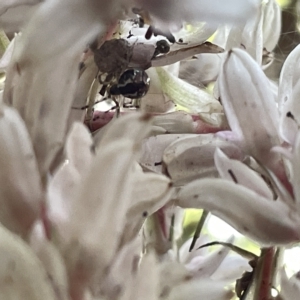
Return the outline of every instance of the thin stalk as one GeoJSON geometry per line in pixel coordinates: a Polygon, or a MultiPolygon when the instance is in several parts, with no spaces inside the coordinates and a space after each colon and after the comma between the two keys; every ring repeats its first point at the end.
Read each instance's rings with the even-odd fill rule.
{"type": "Polygon", "coordinates": [[[86,115],[86,122],[90,122],[92,120],[93,116],[93,108],[95,101],[97,95],[100,89],[100,85],[98,81],[97,77],[96,77],[93,82],[91,88],[89,92],[88,101],[88,107],[86,115]]]}
{"type": "Polygon", "coordinates": [[[209,213],[208,211],[204,210],[200,218],[196,229],[193,238],[192,242],[190,246],[189,251],[190,252],[192,251],[196,243],[196,242],[200,235],[205,222],[209,213]]]}

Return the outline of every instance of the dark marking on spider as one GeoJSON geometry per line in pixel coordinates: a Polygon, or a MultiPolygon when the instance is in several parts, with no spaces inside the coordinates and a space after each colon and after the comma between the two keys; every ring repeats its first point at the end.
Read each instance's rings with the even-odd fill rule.
{"type": "Polygon", "coordinates": [[[130,29],[128,36],[126,37],[129,38],[133,36],[134,36],[131,31],[130,29]]]}
{"type": "Polygon", "coordinates": [[[173,36],[171,32],[167,30],[165,31],[163,31],[154,27],[155,26],[150,25],[147,30],[146,35],[145,33],[145,38],[149,40],[152,36],[153,35],[155,36],[160,35],[166,37],[170,43],[174,44],[176,41],[175,37],[173,36]]]}
{"type": "Polygon", "coordinates": [[[153,55],[153,57],[155,57],[160,54],[165,54],[169,52],[170,50],[170,46],[168,42],[164,40],[159,40],[158,42],[157,40],[155,51],[153,55]]]}
{"type": "Polygon", "coordinates": [[[148,40],[152,37],[153,31],[153,27],[151,26],[149,26],[145,34],[145,38],[148,40]]]}
{"type": "Polygon", "coordinates": [[[122,95],[125,97],[132,99],[139,99],[146,95],[149,89],[150,83],[150,79],[145,71],[137,68],[132,68],[134,69],[129,69],[124,72],[120,77],[117,84],[112,85],[110,89],[110,95],[122,95]]]}

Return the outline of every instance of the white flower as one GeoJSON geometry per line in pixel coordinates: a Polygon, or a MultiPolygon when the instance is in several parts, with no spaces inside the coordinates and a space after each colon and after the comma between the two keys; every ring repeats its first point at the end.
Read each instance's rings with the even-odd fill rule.
{"type": "MultiPolygon", "coordinates": [[[[259,175],[251,170],[240,162],[229,159],[218,149],[215,155],[215,162],[220,175],[225,179],[205,179],[192,182],[183,187],[178,194],[178,204],[182,207],[197,207],[205,209],[220,217],[239,231],[263,245],[273,245],[291,243],[299,241],[300,217],[299,213],[298,170],[298,151],[294,150],[292,182],[295,188],[295,200],[291,200],[292,188],[284,169],[282,159],[279,153],[273,152],[272,147],[280,145],[278,122],[279,116],[273,94],[270,89],[269,82],[256,62],[244,51],[236,49],[229,52],[224,64],[219,80],[219,87],[222,103],[231,128],[238,141],[237,145],[247,154],[253,156],[261,164],[272,170],[280,181],[275,176],[271,177],[273,187],[277,194],[277,200],[272,200],[273,194],[265,182],[259,175]]],[[[232,140],[231,135],[227,134],[227,140],[232,140]]],[[[226,137],[226,133],[221,136],[226,137]]]]}
{"type": "MultiPolygon", "coordinates": [[[[0,109],[0,221],[2,281],[4,298],[20,298],[27,294],[30,299],[62,300],[111,299],[127,300],[136,299],[229,299],[233,292],[226,288],[247,266],[244,261],[230,260],[227,247],[205,254],[203,250],[188,254],[184,245],[179,251],[179,258],[174,261],[168,260],[170,252],[177,253],[177,243],[182,235],[183,208],[202,208],[220,217],[248,237],[263,245],[284,245],[300,241],[300,224],[299,143],[297,107],[294,101],[297,95],[297,73],[291,71],[292,63],[298,55],[296,49],[283,70],[279,91],[280,114],[277,109],[275,94],[270,82],[261,69],[262,49],[273,50],[278,37],[279,9],[275,1],[243,0],[213,1],[195,0],[180,1],[136,0],[67,0],[63,1],[5,0],[0,5],[0,26],[6,31],[22,29],[0,62],[0,68],[5,69],[6,81],[0,109]],[[171,108],[166,103],[170,99],[200,116],[179,112],[156,116],[151,124],[149,115],[141,114],[120,115],[93,138],[81,122],[84,116],[79,109],[96,95],[100,86],[95,77],[98,71],[91,53],[82,54],[86,46],[97,38],[99,44],[112,37],[119,19],[129,15],[132,7],[141,8],[146,19],[164,30],[180,29],[184,22],[191,22],[194,30],[188,33],[184,27],[175,37],[186,39],[188,45],[179,50],[182,45],[172,45],[170,54],[153,58],[156,37],[145,43],[144,31],[136,29],[134,40],[130,38],[137,55],[128,63],[128,67],[137,66],[142,56],[157,68],[151,75],[155,85],[150,98],[160,95],[160,112],[171,108]],[[226,53],[218,81],[220,102],[207,92],[178,78],[179,65],[164,66],[201,53],[208,47],[210,53],[223,51],[213,44],[198,45],[209,37],[220,24],[235,28],[224,43],[230,45],[235,35],[238,42],[245,41],[246,48],[255,60],[243,50],[235,49],[226,53]],[[291,173],[287,173],[282,156],[273,149],[281,149],[282,137],[294,147],[290,155],[292,162],[291,173]],[[207,134],[229,126],[232,130],[217,135],[207,134]],[[287,124],[285,115],[295,121],[294,125],[287,124]],[[254,167],[254,171],[242,163],[243,159],[254,167]],[[84,65],[79,73],[78,66],[83,57],[84,65]],[[222,119],[223,107],[229,124],[222,119]],[[170,135],[154,136],[158,133],[178,133],[170,135]]],[[[287,284],[282,275],[283,296],[291,290],[291,279],[287,284]]],[[[220,59],[216,59],[216,69],[208,75],[209,80],[216,80],[220,59]]]]}
{"type": "MultiPolygon", "coordinates": [[[[230,50],[236,47],[244,49],[256,60],[259,65],[262,65],[263,51],[265,49],[270,52],[273,51],[279,40],[281,27],[281,11],[279,6],[275,0],[264,0],[260,2],[259,13],[251,18],[249,18],[244,26],[240,26],[234,25],[230,26],[226,25],[219,28],[213,42],[222,47],[226,50],[230,50]]],[[[270,63],[263,67],[265,68],[270,65],[270,63]]]]}

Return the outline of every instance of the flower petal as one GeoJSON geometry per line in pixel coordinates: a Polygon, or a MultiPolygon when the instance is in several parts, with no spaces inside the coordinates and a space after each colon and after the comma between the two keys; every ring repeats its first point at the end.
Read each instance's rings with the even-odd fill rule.
{"type": "Polygon", "coordinates": [[[16,111],[12,108],[1,105],[0,112],[0,185],[0,201],[1,203],[0,218],[1,223],[13,231],[23,236],[26,236],[34,222],[38,217],[40,212],[42,197],[41,183],[35,157],[28,133],[22,120],[16,111]]]}
{"type": "Polygon", "coordinates": [[[66,269],[63,258],[53,243],[47,240],[43,233],[43,229],[40,223],[36,223],[31,235],[30,240],[30,245],[34,252],[42,263],[46,271],[48,276],[51,280],[51,284],[53,288],[58,299],[63,300],[69,300],[68,289],[68,281],[66,269]]]}
{"type": "Polygon", "coordinates": [[[134,181],[135,182],[134,186],[132,199],[131,206],[127,214],[127,218],[131,219],[135,217],[141,213],[141,212],[146,211],[150,214],[159,209],[159,208],[164,205],[160,204],[154,203],[158,200],[165,197],[171,186],[171,182],[169,178],[163,175],[152,173],[144,173],[141,171],[136,173],[134,181]]]}
{"type": "Polygon", "coordinates": [[[260,5],[259,14],[254,18],[248,20],[244,27],[238,26],[232,26],[231,29],[223,27],[219,33],[219,35],[225,34],[227,38],[225,49],[230,50],[233,48],[242,46],[257,62],[260,66],[262,63],[263,53],[263,49],[266,49],[271,52],[275,47],[277,45],[281,29],[281,13],[279,5],[273,0],[269,0],[267,1],[261,1],[260,5]]]}
{"type": "Polygon", "coordinates": [[[150,68],[146,71],[150,79],[151,84],[148,92],[143,98],[141,102],[141,110],[150,113],[162,113],[167,112],[171,110],[172,111],[174,107],[174,103],[165,95],[164,95],[161,87],[161,83],[159,77],[155,68],[150,68]]]}
{"type": "Polygon", "coordinates": [[[201,234],[199,238],[197,240],[195,244],[193,252],[189,252],[189,249],[191,245],[193,238],[188,239],[180,248],[179,251],[179,256],[180,262],[184,264],[189,262],[192,259],[197,256],[204,256],[208,253],[209,249],[208,247],[203,247],[205,248],[197,249],[201,246],[210,242],[211,241],[208,237],[207,235],[201,234]]]}
{"type": "Polygon", "coordinates": [[[283,268],[280,270],[281,280],[281,289],[280,296],[282,296],[284,300],[290,300],[299,298],[300,292],[300,283],[299,278],[296,277],[298,276],[292,276],[289,280],[284,269],[283,268]]]}
{"type": "Polygon", "coordinates": [[[194,86],[193,86],[168,72],[163,68],[157,68],[157,72],[159,76],[161,83],[162,91],[176,104],[182,106],[186,108],[192,112],[210,112],[208,113],[217,112],[221,112],[222,108],[219,102],[211,95],[207,92],[194,86]]]}
{"type": "Polygon", "coordinates": [[[39,0],[3,0],[0,5],[0,15],[2,14],[9,9],[17,6],[26,5],[32,5],[36,4],[40,2],[39,0]]]}
{"type": "Polygon", "coordinates": [[[300,92],[300,83],[298,79],[299,75],[297,71],[294,67],[300,60],[300,45],[294,48],[292,52],[289,54],[284,63],[280,74],[278,96],[278,100],[279,108],[281,113],[280,122],[280,131],[282,138],[291,144],[295,142],[297,131],[299,126],[300,118],[300,108],[298,99],[300,92]]]}
{"type": "Polygon", "coordinates": [[[142,245],[140,237],[134,240],[127,244],[119,250],[111,265],[108,273],[101,284],[100,290],[101,290],[100,294],[105,295],[110,299],[115,299],[121,294],[128,293],[132,287],[130,284],[132,279],[136,279],[134,277],[136,274],[139,262],[140,262],[140,254],[142,250],[141,247],[142,245]]]}
{"type": "Polygon", "coordinates": [[[2,226],[0,226],[0,255],[1,259],[0,268],[0,275],[1,297],[3,299],[24,299],[25,296],[27,299],[36,300],[44,299],[47,300],[53,300],[57,299],[52,288],[49,278],[42,264],[27,244],[16,235],[10,232],[2,226]]]}
{"type": "Polygon", "coordinates": [[[153,121],[153,125],[161,127],[165,129],[167,133],[171,133],[170,134],[174,133],[178,134],[183,133],[195,133],[195,131],[193,119],[191,115],[182,111],[177,111],[170,113],[166,114],[162,114],[154,116],[153,121]]]}
{"type": "Polygon", "coordinates": [[[126,243],[136,237],[138,233],[141,229],[144,222],[147,217],[155,212],[167,204],[171,197],[173,191],[171,187],[170,179],[163,175],[152,173],[144,173],[140,171],[134,175],[133,181],[134,187],[132,193],[132,198],[133,200],[130,206],[126,215],[126,219],[125,228],[123,231],[122,244],[126,243]]]}
{"type": "Polygon", "coordinates": [[[242,1],[236,0],[228,0],[225,6],[223,0],[215,0],[208,2],[204,0],[186,0],[183,6],[181,2],[176,2],[169,0],[159,1],[161,0],[136,0],[137,5],[142,7],[146,10],[157,20],[159,25],[171,23],[179,24],[183,21],[191,22],[192,21],[206,21],[210,24],[234,23],[238,22],[242,23],[257,12],[258,1],[246,0],[242,1]]]}
{"type": "Polygon", "coordinates": [[[216,271],[211,277],[211,279],[215,280],[219,280],[234,281],[241,277],[243,273],[247,271],[248,272],[252,271],[252,267],[250,267],[249,262],[244,258],[235,254],[236,255],[228,255],[222,262],[220,266],[216,271]]]}
{"type": "Polygon", "coordinates": [[[244,138],[244,143],[245,151],[260,161],[263,161],[270,169],[274,169],[274,165],[278,164],[281,159],[279,155],[272,152],[270,154],[270,149],[274,146],[280,144],[278,133],[278,127],[279,117],[273,94],[271,90],[269,81],[259,66],[245,51],[238,49],[234,49],[228,53],[227,59],[225,61],[219,79],[219,90],[223,106],[231,128],[240,138],[244,138]],[[257,122],[258,118],[261,121],[257,122]]]}
{"type": "Polygon", "coordinates": [[[150,115],[139,113],[131,114],[123,116],[109,123],[109,126],[106,128],[105,135],[100,139],[98,147],[104,146],[112,142],[114,142],[123,138],[128,138],[126,139],[134,140],[137,144],[140,143],[145,136],[147,136],[150,131],[150,127],[151,119],[150,115]]]}
{"type": "Polygon", "coordinates": [[[213,154],[216,148],[219,147],[223,149],[229,156],[240,159],[243,157],[240,149],[232,144],[214,136],[213,134],[204,134],[193,137],[185,137],[173,142],[164,150],[163,160],[167,168],[168,173],[175,185],[180,185],[186,182],[188,182],[196,178],[205,177],[216,177],[218,174],[214,162],[213,154]]]}
{"type": "MultiPolygon", "coordinates": [[[[143,143],[139,160],[141,166],[145,168],[154,172],[161,173],[162,171],[162,165],[163,153],[166,147],[174,141],[179,139],[183,137],[189,136],[185,134],[169,134],[167,135],[159,135],[155,136],[145,139],[143,143]]],[[[196,135],[189,135],[192,136],[196,135]]]]}
{"type": "Polygon", "coordinates": [[[134,181],[133,180],[132,171],[137,150],[137,145],[148,131],[150,127],[149,118],[143,118],[138,114],[129,118],[120,118],[108,129],[97,150],[91,167],[87,174],[83,179],[73,200],[70,207],[70,214],[71,218],[64,230],[65,235],[62,238],[61,242],[70,275],[74,279],[70,288],[73,294],[77,293],[78,289],[82,289],[87,285],[91,284],[90,279],[97,283],[104,277],[104,272],[111,261],[114,255],[124,228],[126,217],[126,213],[130,205],[134,181]],[[85,280],[81,280],[83,276],[85,280]]]}
{"type": "MultiPolygon", "coordinates": [[[[41,5],[40,1],[31,0],[25,0],[23,1],[19,1],[21,5],[17,5],[6,8],[2,6],[0,8],[1,9],[0,14],[0,28],[3,28],[7,33],[11,33],[18,32],[25,27],[25,26],[28,22],[30,20],[41,5]],[[27,4],[24,2],[32,2],[32,4],[27,4]],[[37,4],[33,4],[34,1],[37,4]],[[23,2],[24,4],[21,3],[23,2]]],[[[6,1],[7,0],[2,0],[1,4],[6,1]]]]}
{"type": "Polygon", "coordinates": [[[293,89],[294,86],[297,82],[299,77],[297,76],[297,72],[294,67],[297,62],[300,58],[300,45],[298,45],[298,46],[294,48],[292,52],[289,54],[284,63],[280,74],[279,85],[278,98],[279,108],[281,109],[285,102],[290,101],[291,101],[293,89]]]}
{"type": "Polygon", "coordinates": [[[287,244],[298,241],[300,237],[299,231],[300,227],[300,219],[297,215],[294,208],[292,209],[281,201],[269,201],[256,193],[244,187],[228,181],[220,179],[200,179],[192,182],[188,184],[179,191],[177,198],[179,199],[177,204],[184,208],[202,208],[208,210],[225,221],[241,233],[263,245],[278,245],[287,244]]]}
{"type": "Polygon", "coordinates": [[[277,1],[273,0],[269,0],[264,2],[264,12],[263,33],[263,46],[269,51],[273,51],[277,44],[281,33],[281,10],[279,5],[277,1]]]}
{"type": "Polygon", "coordinates": [[[134,281],[134,284],[131,290],[131,295],[128,300],[134,299],[138,299],[153,300],[158,299],[159,293],[159,271],[158,266],[155,255],[153,253],[149,253],[143,257],[137,276],[134,281]]]}
{"type": "Polygon", "coordinates": [[[209,39],[214,33],[217,29],[217,26],[212,26],[206,23],[200,22],[202,23],[193,23],[193,25],[188,25],[190,26],[185,25],[180,31],[174,34],[175,37],[177,41],[181,39],[182,40],[184,44],[183,45],[179,44],[173,44],[171,48],[173,50],[193,45],[199,45],[203,43],[209,39]]]}
{"type": "Polygon", "coordinates": [[[219,267],[222,262],[228,254],[230,250],[229,248],[222,246],[223,247],[219,247],[219,249],[214,251],[210,253],[204,257],[198,256],[194,257],[186,267],[192,272],[195,277],[200,278],[207,278],[211,276],[219,267]]]}
{"type": "Polygon", "coordinates": [[[234,182],[242,185],[256,192],[260,195],[268,199],[273,199],[273,195],[272,192],[260,175],[241,162],[233,159],[229,159],[219,148],[215,150],[214,160],[218,171],[222,178],[230,180],[234,182]]]}
{"type": "Polygon", "coordinates": [[[299,169],[300,163],[300,133],[298,132],[296,139],[296,140],[293,151],[293,156],[291,161],[292,163],[292,174],[291,181],[293,185],[293,189],[295,196],[296,205],[299,212],[300,212],[300,167],[299,169]]]}
{"type": "Polygon", "coordinates": [[[216,281],[208,279],[203,279],[199,280],[195,280],[187,281],[186,283],[182,283],[174,287],[171,291],[170,295],[165,299],[170,300],[183,300],[181,299],[190,300],[198,300],[200,296],[201,299],[212,300],[224,300],[231,299],[233,295],[232,291],[226,289],[224,282],[220,281],[216,281]]]}
{"type": "Polygon", "coordinates": [[[92,156],[91,152],[92,140],[90,134],[82,123],[74,123],[66,140],[65,153],[67,160],[63,163],[50,180],[47,193],[48,195],[48,216],[52,223],[57,226],[57,230],[63,230],[65,223],[68,223],[71,216],[71,207],[78,190],[79,185],[89,169],[92,161],[92,156]]]}
{"type": "Polygon", "coordinates": [[[220,71],[222,59],[225,53],[221,53],[217,55],[208,53],[203,53],[205,54],[197,55],[197,59],[182,61],[180,67],[180,77],[191,84],[196,86],[200,84],[207,84],[213,81],[215,81],[220,71]]]}
{"type": "Polygon", "coordinates": [[[79,173],[85,173],[89,168],[92,159],[91,150],[93,143],[91,136],[86,127],[81,123],[73,123],[72,127],[67,137],[65,148],[67,158],[73,165],[79,173]]]}

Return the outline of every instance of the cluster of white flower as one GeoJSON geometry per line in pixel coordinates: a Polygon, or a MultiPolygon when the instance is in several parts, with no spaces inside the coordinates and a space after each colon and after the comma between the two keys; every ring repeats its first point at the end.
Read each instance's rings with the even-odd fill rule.
{"type": "Polygon", "coordinates": [[[300,298],[300,283],[297,274],[288,279],[281,257],[285,250],[300,242],[300,109],[298,104],[300,45],[291,52],[284,63],[278,83],[271,81],[264,72],[272,63],[272,53],[280,37],[281,11],[275,0],[63,0],[0,0],[0,71],[5,82],[0,81],[0,300],[14,299],[77,300],[192,300],[196,299],[293,300],[300,298]],[[121,106],[125,95],[112,96],[107,91],[126,68],[145,68],[151,81],[149,91],[141,100],[141,109],[128,109],[121,106]],[[261,247],[258,255],[234,245],[234,237],[214,243],[204,222],[212,214],[220,218],[261,247]],[[203,213],[193,238],[185,236],[184,213],[187,208],[203,209],[203,213]],[[95,100],[105,100],[105,94],[120,105],[115,111],[111,106],[109,111],[94,110],[95,100]],[[121,39],[122,47],[98,54],[104,41],[121,39]],[[137,13],[146,24],[142,28],[134,19],[137,13]],[[116,65],[114,72],[104,71],[116,65]],[[129,51],[122,57],[121,48],[129,51]],[[214,91],[207,90],[210,83],[214,91]]]}

